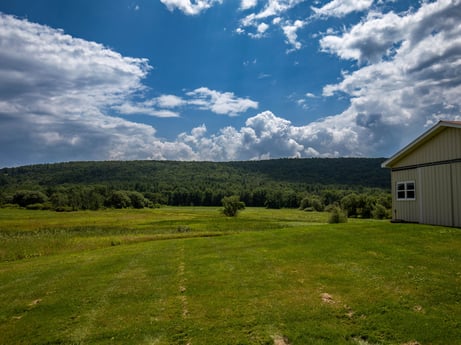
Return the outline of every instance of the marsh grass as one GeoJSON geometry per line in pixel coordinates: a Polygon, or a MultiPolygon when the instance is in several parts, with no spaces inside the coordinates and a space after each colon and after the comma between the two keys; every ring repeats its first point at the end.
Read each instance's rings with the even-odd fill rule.
{"type": "MultiPolygon", "coordinates": [[[[0,263],[0,344],[275,344],[283,341],[287,344],[383,344],[461,344],[461,230],[410,224],[391,224],[385,221],[350,220],[348,224],[318,224],[329,215],[313,215],[302,211],[247,209],[234,219],[220,216],[217,209],[166,208],[155,212],[156,218],[139,213],[93,213],[103,226],[99,230],[90,226],[92,213],[86,214],[80,225],[75,218],[66,232],[53,218],[40,220],[44,243],[55,236],[82,244],[81,250],[71,244],[67,249],[38,257],[0,263]],[[129,245],[118,241],[124,236],[147,239],[129,245]],[[177,231],[178,226],[190,227],[188,231],[177,231]],[[119,228],[111,221],[119,216],[119,228]],[[85,240],[97,242],[94,249],[85,240]],[[203,233],[222,236],[201,237],[203,233]],[[164,240],[155,240],[155,236],[164,236],[164,240]]],[[[19,236],[22,227],[13,224],[14,236],[19,236]]],[[[30,226],[22,231],[29,234],[37,232],[30,226]]]]}

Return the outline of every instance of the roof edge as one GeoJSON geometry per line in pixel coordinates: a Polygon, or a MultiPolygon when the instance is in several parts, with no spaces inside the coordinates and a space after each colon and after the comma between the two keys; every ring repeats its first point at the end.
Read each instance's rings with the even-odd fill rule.
{"type": "Polygon", "coordinates": [[[392,168],[392,165],[403,157],[403,156],[412,151],[421,145],[425,142],[432,137],[442,129],[446,127],[461,128],[461,121],[448,121],[440,120],[438,123],[422,134],[381,164],[381,168],[392,168]]]}

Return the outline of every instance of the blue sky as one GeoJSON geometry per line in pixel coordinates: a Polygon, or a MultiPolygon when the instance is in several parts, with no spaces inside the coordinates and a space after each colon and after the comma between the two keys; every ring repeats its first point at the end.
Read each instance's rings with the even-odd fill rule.
{"type": "Polygon", "coordinates": [[[441,119],[461,120],[461,0],[420,1],[348,0],[305,1],[301,0],[88,0],[71,1],[53,0],[1,0],[0,5],[0,167],[63,161],[155,159],[228,161],[288,157],[382,157],[389,156],[441,119]]]}

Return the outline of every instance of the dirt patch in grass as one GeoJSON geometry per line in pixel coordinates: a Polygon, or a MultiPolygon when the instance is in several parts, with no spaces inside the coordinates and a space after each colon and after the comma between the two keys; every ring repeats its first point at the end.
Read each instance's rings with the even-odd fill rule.
{"type": "Polygon", "coordinates": [[[331,304],[335,304],[336,302],[333,298],[333,296],[328,293],[323,293],[322,292],[321,297],[323,303],[331,304]]]}
{"type": "Polygon", "coordinates": [[[290,345],[287,338],[279,335],[275,335],[272,337],[274,341],[274,345],[290,345]]]}

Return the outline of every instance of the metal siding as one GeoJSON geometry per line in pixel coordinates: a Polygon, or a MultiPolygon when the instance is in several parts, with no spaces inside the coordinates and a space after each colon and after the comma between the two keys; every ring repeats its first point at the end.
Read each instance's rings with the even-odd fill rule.
{"type": "Polygon", "coordinates": [[[461,163],[455,163],[451,165],[452,173],[452,180],[453,202],[453,225],[457,227],[461,227],[461,163]]]}
{"type": "Polygon", "coordinates": [[[419,195],[419,188],[417,169],[408,169],[410,170],[394,171],[392,173],[392,178],[393,218],[395,220],[401,220],[409,222],[419,222],[419,209],[418,204],[420,196],[419,195]],[[397,200],[396,192],[396,188],[397,182],[404,182],[407,181],[415,181],[416,187],[416,200],[397,200]]]}
{"type": "Polygon", "coordinates": [[[451,164],[444,164],[446,165],[441,165],[419,168],[421,173],[421,193],[423,194],[421,206],[421,222],[423,223],[437,225],[452,226],[453,222],[452,194],[451,183],[451,164]]]}
{"type": "Polygon", "coordinates": [[[461,158],[461,128],[452,128],[448,127],[423,144],[415,150],[399,161],[392,167],[395,168],[409,166],[419,164],[456,159],[461,158]]]}

